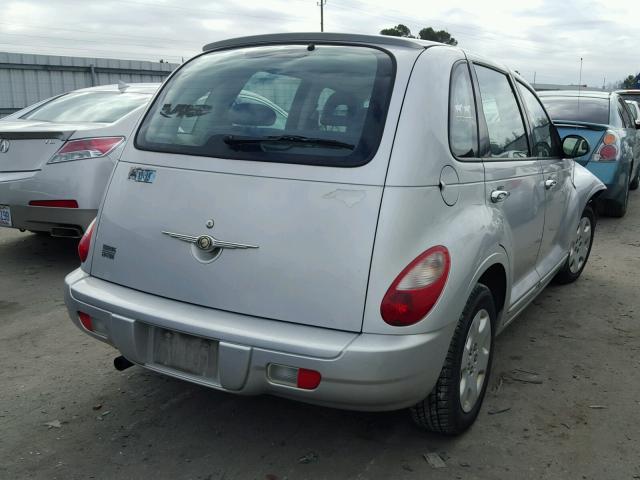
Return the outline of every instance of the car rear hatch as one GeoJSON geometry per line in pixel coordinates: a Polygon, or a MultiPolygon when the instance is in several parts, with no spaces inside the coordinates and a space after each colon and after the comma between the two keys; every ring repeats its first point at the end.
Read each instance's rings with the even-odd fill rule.
{"type": "Polygon", "coordinates": [[[569,135],[579,135],[586,139],[589,145],[589,152],[585,155],[575,158],[577,162],[584,166],[589,162],[601,143],[606,132],[609,127],[606,125],[581,122],[558,121],[554,122],[558,130],[560,137],[563,138],[569,135]]]}
{"type": "Polygon", "coordinates": [[[37,171],[42,168],[72,134],[78,131],[94,129],[102,125],[94,123],[81,123],[77,124],[44,122],[40,121],[18,120],[14,121],[0,121],[0,173],[37,171]]]}
{"type": "MultiPolygon", "coordinates": [[[[370,263],[385,175],[395,127],[384,129],[385,117],[397,121],[402,95],[392,95],[394,74],[389,55],[364,47],[294,45],[261,47],[204,55],[186,64],[167,84],[148,112],[134,142],[129,142],[117,166],[105,200],[95,238],[91,275],[161,297],[252,316],[349,331],[361,330],[370,263]],[[210,240],[223,243],[221,249],[204,250],[210,240]],[[351,79],[345,79],[344,72],[352,72],[351,79]]],[[[405,85],[410,71],[400,66],[395,82],[405,85]]]]}

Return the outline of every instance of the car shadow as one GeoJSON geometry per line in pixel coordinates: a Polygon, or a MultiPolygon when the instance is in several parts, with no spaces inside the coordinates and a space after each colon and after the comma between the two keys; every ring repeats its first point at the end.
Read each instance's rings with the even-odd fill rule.
{"type": "Polygon", "coordinates": [[[0,264],[0,272],[7,274],[10,270],[13,275],[24,273],[31,269],[46,270],[52,270],[52,272],[68,272],[77,267],[79,263],[77,252],[78,239],[58,238],[27,232],[21,232],[14,230],[6,230],[0,229],[0,256],[3,260],[0,264]]]}

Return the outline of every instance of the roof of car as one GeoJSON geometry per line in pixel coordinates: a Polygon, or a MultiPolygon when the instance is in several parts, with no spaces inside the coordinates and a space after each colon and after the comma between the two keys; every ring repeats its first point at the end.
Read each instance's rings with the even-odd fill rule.
{"type": "Polygon", "coordinates": [[[609,99],[612,93],[612,92],[591,91],[581,90],[583,91],[573,90],[550,90],[546,91],[541,91],[537,93],[541,97],[585,97],[596,98],[609,99]]]}
{"type": "Polygon", "coordinates": [[[399,37],[380,35],[369,35],[338,33],[314,32],[301,32],[299,33],[284,33],[249,36],[235,38],[223,40],[207,44],[203,47],[203,51],[207,51],[246,46],[262,45],[284,43],[329,42],[392,46],[416,49],[422,49],[437,45],[442,45],[441,43],[403,37],[399,37]]]}
{"type": "Polygon", "coordinates": [[[74,90],[78,92],[102,91],[120,91],[130,93],[152,94],[157,91],[161,84],[159,83],[124,83],[120,85],[118,84],[103,85],[74,90]]]}

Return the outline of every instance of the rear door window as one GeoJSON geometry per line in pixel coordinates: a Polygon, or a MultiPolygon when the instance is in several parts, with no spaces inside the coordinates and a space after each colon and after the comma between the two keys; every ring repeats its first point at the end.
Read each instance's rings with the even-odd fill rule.
{"type": "Polygon", "coordinates": [[[144,105],[150,100],[150,95],[137,93],[97,91],[88,92],[74,92],[60,96],[44,104],[21,117],[23,119],[51,122],[82,122],[113,123],[140,106],[144,105]]]}
{"type": "Polygon", "coordinates": [[[451,149],[454,156],[462,158],[472,158],[478,156],[478,145],[477,122],[474,97],[471,79],[467,62],[462,62],[455,65],[452,72],[450,92],[449,115],[449,137],[451,149]]]}
{"type": "Polygon", "coordinates": [[[506,74],[476,64],[475,68],[477,76],[483,111],[488,130],[490,143],[490,156],[494,158],[523,158],[529,156],[528,142],[523,119],[513,90],[506,74]]]}
{"type": "Polygon", "coordinates": [[[207,53],[189,62],[169,80],[147,114],[136,136],[136,147],[143,150],[234,159],[347,167],[363,165],[371,159],[377,150],[383,131],[395,73],[393,60],[387,53],[373,48],[335,45],[283,45],[236,49],[207,53]]]}
{"type": "Polygon", "coordinates": [[[532,153],[534,157],[561,157],[560,141],[556,130],[536,96],[525,86],[518,82],[518,88],[526,106],[529,121],[531,125],[533,138],[532,153]]]}

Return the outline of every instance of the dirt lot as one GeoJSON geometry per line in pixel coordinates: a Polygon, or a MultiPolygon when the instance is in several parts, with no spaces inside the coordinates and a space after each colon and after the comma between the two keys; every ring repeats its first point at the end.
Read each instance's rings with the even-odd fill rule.
{"type": "Polygon", "coordinates": [[[640,315],[640,195],[634,195],[626,219],[600,219],[591,260],[578,284],[548,288],[499,339],[490,390],[475,427],[459,438],[444,438],[418,431],[403,412],[381,414],[355,413],[308,406],[270,397],[243,398],[173,380],[135,367],[121,373],[111,367],[116,352],[84,335],[69,322],[62,298],[63,276],[77,266],[74,243],[8,230],[0,232],[0,479],[40,478],[45,479],[105,478],[146,479],[506,479],[640,479],[640,328],[637,321],[640,315]],[[437,452],[447,467],[435,468],[425,461],[424,453],[437,452]]]}

